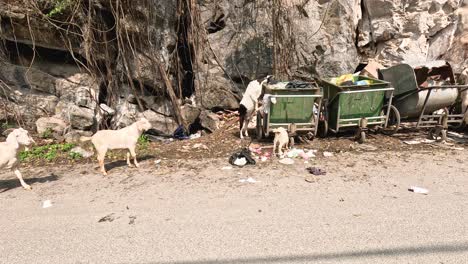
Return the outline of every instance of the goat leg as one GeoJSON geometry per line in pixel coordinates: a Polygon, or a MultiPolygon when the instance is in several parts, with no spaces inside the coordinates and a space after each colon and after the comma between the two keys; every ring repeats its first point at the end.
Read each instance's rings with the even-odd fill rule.
{"type": "Polygon", "coordinates": [[[130,148],[129,150],[131,154],[133,159],[134,159],[134,163],[135,167],[137,167],[138,169],[139,165],[137,161],[136,154],[136,153],[134,148],[130,148]]]}
{"type": "Polygon", "coordinates": [[[15,174],[19,180],[21,184],[24,189],[31,190],[32,188],[32,187],[24,182],[22,175],[18,169],[15,169],[14,172],[15,174]]]}

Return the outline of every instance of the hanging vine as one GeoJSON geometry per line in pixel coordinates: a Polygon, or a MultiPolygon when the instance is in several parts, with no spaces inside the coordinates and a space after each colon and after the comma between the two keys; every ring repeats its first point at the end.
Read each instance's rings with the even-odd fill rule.
{"type": "MultiPolygon", "coordinates": [[[[18,0],[23,1],[28,19],[33,19],[37,22],[45,22],[58,32],[66,48],[78,65],[92,76],[95,82],[105,88],[105,93],[104,103],[112,107],[116,105],[119,95],[119,89],[123,84],[128,85],[134,94],[142,93],[150,87],[161,96],[167,96],[171,101],[176,122],[180,124],[184,124],[180,109],[180,99],[201,93],[200,86],[196,82],[197,63],[198,53],[203,52],[201,42],[206,36],[200,21],[200,14],[195,0],[180,0],[174,1],[176,14],[177,28],[177,45],[170,55],[163,56],[158,41],[158,32],[154,32],[153,26],[166,18],[158,16],[157,12],[152,12],[154,3],[150,0],[144,0],[138,1],[139,10],[134,9],[135,2],[131,0],[110,0],[97,2],[92,0],[51,0],[47,1],[25,0],[18,0]],[[135,76],[133,69],[135,61],[144,60],[149,67],[154,77],[153,84],[144,83],[139,76],[135,76]]],[[[140,111],[145,111],[145,103],[135,96],[140,111]]],[[[31,34],[35,31],[30,25],[31,34]]],[[[33,36],[31,43],[35,44],[33,36]]]]}

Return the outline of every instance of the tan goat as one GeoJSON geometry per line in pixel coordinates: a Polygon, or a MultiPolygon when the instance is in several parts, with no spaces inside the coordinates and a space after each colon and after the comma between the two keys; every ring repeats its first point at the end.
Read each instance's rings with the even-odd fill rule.
{"type": "Polygon", "coordinates": [[[141,118],[136,122],[124,128],[117,130],[103,130],[99,131],[91,137],[82,137],[81,140],[83,142],[88,141],[92,142],[97,152],[97,158],[99,163],[100,169],[103,175],[107,175],[104,165],[104,160],[107,150],[118,149],[128,149],[127,156],[127,162],[128,166],[131,166],[130,157],[130,153],[134,161],[135,167],[139,167],[136,157],[135,149],[137,144],[138,139],[144,131],[148,130],[152,127],[150,122],[146,118],[141,118]]]}

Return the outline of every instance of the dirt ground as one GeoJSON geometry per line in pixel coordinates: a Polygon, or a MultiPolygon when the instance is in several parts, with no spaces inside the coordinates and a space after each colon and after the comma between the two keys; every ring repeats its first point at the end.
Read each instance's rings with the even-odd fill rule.
{"type": "MultiPolygon", "coordinates": [[[[23,190],[12,172],[0,173],[0,204],[2,211],[0,230],[4,242],[0,246],[0,263],[181,263],[337,263],[464,263],[468,257],[467,200],[468,169],[464,164],[468,157],[467,143],[464,134],[451,134],[448,143],[434,142],[407,145],[416,139],[423,141],[426,137],[426,131],[403,131],[391,137],[371,133],[365,145],[354,142],[352,133],[312,141],[308,144],[296,145],[300,149],[317,150],[316,157],[307,161],[296,157],[294,165],[284,165],[276,158],[241,168],[230,165],[228,159],[232,152],[251,141],[239,141],[236,127],[232,126],[198,139],[169,142],[153,142],[139,149],[140,168],[128,168],[121,152],[110,153],[106,165],[110,176],[101,176],[93,158],[73,163],[69,162],[36,165],[23,164],[21,170],[33,191],[23,190]],[[408,188],[413,185],[429,189],[428,196],[409,192],[408,188]],[[326,171],[326,175],[316,176],[306,171],[309,166],[326,171]],[[333,156],[325,157],[323,152],[330,152],[333,156]]],[[[251,144],[264,153],[271,152],[271,139],[251,144]]]]}

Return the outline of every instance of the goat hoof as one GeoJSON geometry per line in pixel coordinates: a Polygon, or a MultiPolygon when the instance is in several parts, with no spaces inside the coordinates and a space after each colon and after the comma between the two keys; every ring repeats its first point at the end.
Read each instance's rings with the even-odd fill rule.
{"type": "Polygon", "coordinates": [[[27,190],[32,190],[32,187],[28,185],[22,187],[27,190]]]}

